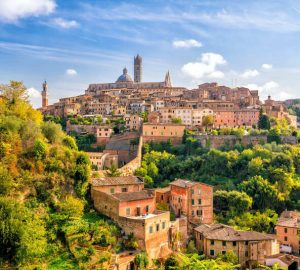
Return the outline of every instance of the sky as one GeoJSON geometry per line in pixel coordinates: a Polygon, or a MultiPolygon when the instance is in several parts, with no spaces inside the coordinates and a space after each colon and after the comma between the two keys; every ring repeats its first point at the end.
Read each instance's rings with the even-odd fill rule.
{"type": "Polygon", "coordinates": [[[173,86],[182,86],[191,89],[204,82],[215,82],[232,87],[243,86],[258,90],[263,101],[269,94],[275,99],[281,100],[300,97],[300,0],[175,0],[122,1],[112,0],[0,0],[0,83],[5,84],[12,80],[22,80],[28,89],[32,104],[38,108],[41,104],[40,93],[43,81],[47,80],[49,88],[49,103],[56,102],[59,98],[83,94],[90,83],[115,82],[125,66],[133,77],[133,55],[140,54],[143,58],[143,81],[163,81],[165,74],[169,69],[173,86]]]}

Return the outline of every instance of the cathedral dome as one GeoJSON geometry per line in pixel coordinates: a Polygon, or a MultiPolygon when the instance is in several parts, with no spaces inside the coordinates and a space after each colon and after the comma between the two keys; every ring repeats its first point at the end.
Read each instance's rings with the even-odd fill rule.
{"type": "Polygon", "coordinates": [[[128,73],[128,71],[126,67],[123,69],[123,74],[120,76],[119,77],[116,82],[133,82],[132,78],[131,77],[128,73]]]}

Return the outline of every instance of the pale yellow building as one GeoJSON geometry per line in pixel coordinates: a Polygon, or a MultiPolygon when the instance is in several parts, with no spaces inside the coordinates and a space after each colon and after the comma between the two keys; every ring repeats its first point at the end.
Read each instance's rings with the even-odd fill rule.
{"type": "Polygon", "coordinates": [[[253,231],[247,231],[237,230],[229,226],[222,224],[214,224],[210,225],[204,224],[194,228],[197,249],[208,257],[214,258],[219,254],[224,254],[229,251],[233,251],[237,256],[239,264],[241,264],[242,268],[250,268],[257,264],[265,264],[265,257],[279,253],[279,244],[277,243],[276,236],[274,235],[265,234],[253,231]]]}

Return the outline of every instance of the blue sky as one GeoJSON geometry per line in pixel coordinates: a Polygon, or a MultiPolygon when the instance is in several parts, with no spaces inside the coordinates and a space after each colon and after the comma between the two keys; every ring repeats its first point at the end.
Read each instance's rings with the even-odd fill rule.
{"type": "Polygon", "coordinates": [[[258,89],[262,98],[270,94],[277,99],[300,97],[299,89],[300,83],[300,0],[294,0],[227,0],[196,1],[182,0],[147,1],[57,0],[0,0],[0,83],[6,83],[10,80],[22,80],[29,89],[33,106],[39,106],[41,85],[45,78],[49,85],[50,104],[62,97],[82,94],[90,83],[115,81],[125,65],[132,75],[133,56],[138,53],[143,56],[143,81],[163,81],[166,71],[170,70],[173,85],[194,88],[200,83],[216,81],[229,86],[247,86],[253,89],[258,89]]]}

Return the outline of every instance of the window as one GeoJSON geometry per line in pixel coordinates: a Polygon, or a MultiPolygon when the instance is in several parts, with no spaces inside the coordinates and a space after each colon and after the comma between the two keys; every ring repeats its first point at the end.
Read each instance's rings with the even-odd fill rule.
{"type": "Polygon", "coordinates": [[[222,255],[225,255],[226,253],[227,252],[223,250],[222,253],[222,255]]]}
{"type": "Polygon", "coordinates": [[[149,214],[149,206],[148,204],[145,208],[147,214],[148,212],[149,214]]]}
{"type": "Polygon", "coordinates": [[[153,232],[153,227],[151,225],[149,228],[149,233],[152,234],[153,232]]]}
{"type": "Polygon", "coordinates": [[[284,233],[287,233],[288,231],[288,229],[286,228],[284,228],[284,233]]]}
{"type": "Polygon", "coordinates": [[[126,215],[129,216],[130,214],[130,208],[126,208],[126,215]]]}
{"type": "Polygon", "coordinates": [[[162,229],[165,229],[165,222],[162,222],[162,229]]]}
{"type": "Polygon", "coordinates": [[[112,189],[111,187],[110,192],[112,195],[115,191],[115,189],[113,188],[112,189]]]}
{"type": "Polygon", "coordinates": [[[160,228],[159,224],[156,224],[156,230],[158,233],[159,230],[159,226],[160,228]]]}
{"type": "Polygon", "coordinates": [[[248,245],[248,241],[247,242],[246,240],[245,245],[248,245]]]}
{"type": "Polygon", "coordinates": [[[214,245],[214,240],[211,240],[210,243],[212,245],[214,245]]]}
{"type": "Polygon", "coordinates": [[[284,241],[288,241],[288,237],[286,235],[284,238],[284,241]]]}
{"type": "Polygon", "coordinates": [[[192,216],[196,215],[195,214],[193,209],[191,213],[192,213],[192,216]]]}
{"type": "Polygon", "coordinates": [[[198,199],[198,205],[201,205],[201,199],[198,199]]]}
{"type": "Polygon", "coordinates": [[[202,216],[202,210],[197,210],[197,216],[202,216]]]}
{"type": "Polygon", "coordinates": [[[201,190],[199,188],[198,190],[198,195],[202,194],[201,193],[201,190]]]}
{"type": "Polygon", "coordinates": [[[236,241],[233,241],[233,246],[236,246],[237,242],[236,244],[236,241]]]}
{"type": "Polygon", "coordinates": [[[127,192],[128,190],[126,187],[124,188],[122,188],[122,192],[127,192]]]}
{"type": "Polygon", "coordinates": [[[192,199],[191,202],[192,205],[194,205],[194,199],[192,199]]]}
{"type": "Polygon", "coordinates": [[[226,246],[226,241],[222,241],[222,246],[226,246]]]}
{"type": "Polygon", "coordinates": [[[248,257],[248,251],[245,251],[245,257],[248,257]]]}
{"type": "Polygon", "coordinates": [[[194,190],[192,188],[191,193],[192,194],[194,194],[194,190]]]}
{"type": "Polygon", "coordinates": [[[214,256],[214,250],[210,250],[210,256],[214,256]]]}

